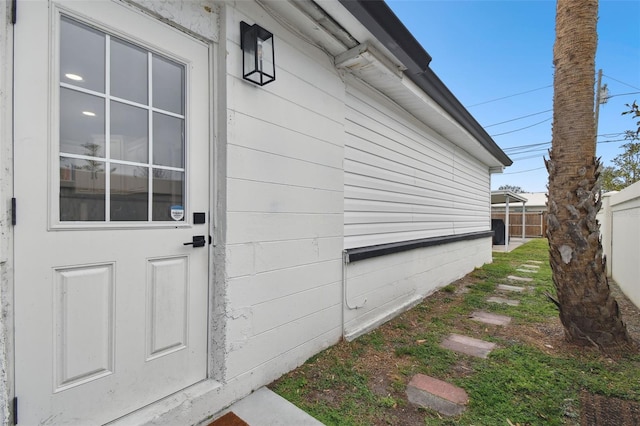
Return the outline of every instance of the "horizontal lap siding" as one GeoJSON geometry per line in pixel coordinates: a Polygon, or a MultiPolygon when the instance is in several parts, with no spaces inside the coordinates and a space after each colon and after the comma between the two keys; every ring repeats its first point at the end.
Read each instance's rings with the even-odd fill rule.
{"type": "MultiPolygon", "coordinates": [[[[344,217],[345,248],[355,248],[434,237],[465,234],[490,229],[490,178],[488,168],[470,155],[427,128],[384,97],[357,83],[347,87],[344,194],[345,198],[344,217]]],[[[370,330],[433,292],[487,262],[491,262],[491,237],[410,250],[350,263],[346,268],[345,336],[350,339],[370,330]]]]}
{"type": "Polygon", "coordinates": [[[349,86],[347,92],[344,193],[345,199],[345,249],[431,237],[459,234],[490,229],[489,176],[488,167],[480,163],[468,154],[429,130],[384,98],[364,88],[349,86]]]}
{"type": "MultiPolygon", "coordinates": [[[[279,365],[295,366],[328,345],[336,342],[341,334],[341,290],[344,186],[343,167],[344,145],[344,84],[336,73],[331,59],[324,53],[294,36],[256,8],[248,18],[232,8],[228,17],[227,61],[229,73],[227,77],[227,114],[226,237],[227,367],[228,377],[238,377],[250,371],[268,378],[279,375],[273,371],[260,371],[278,360],[279,365]],[[238,21],[257,22],[275,33],[276,82],[260,87],[244,82],[240,73],[242,56],[238,43],[238,21]]],[[[248,2],[237,5],[243,8],[256,7],[248,2]]]]}
{"type": "Polygon", "coordinates": [[[348,264],[346,271],[347,277],[346,304],[352,308],[345,311],[345,335],[349,340],[368,331],[442,287],[463,276],[475,268],[491,261],[491,237],[474,240],[457,242],[444,245],[417,249],[364,260],[348,264]]]}

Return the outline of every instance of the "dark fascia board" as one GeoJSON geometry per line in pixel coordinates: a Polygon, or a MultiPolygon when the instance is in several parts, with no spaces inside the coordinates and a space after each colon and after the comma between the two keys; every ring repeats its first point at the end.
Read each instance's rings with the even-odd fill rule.
{"type": "Polygon", "coordinates": [[[364,247],[348,249],[345,250],[346,258],[345,260],[349,263],[370,258],[421,248],[451,243],[461,241],[467,241],[476,239],[493,237],[494,231],[490,230],[463,234],[442,236],[392,243],[364,247]]]}
{"type": "Polygon", "coordinates": [[[491,154],[505,166],[510,166],[513,162],[499,147],[484,129],[466,109],[429,67],[432,58],[398,18],[383,0],[338,0],[341,4],[399,60],[403,63],[406,68],[405,75],[417,85],[472,135],[491,154]]]}

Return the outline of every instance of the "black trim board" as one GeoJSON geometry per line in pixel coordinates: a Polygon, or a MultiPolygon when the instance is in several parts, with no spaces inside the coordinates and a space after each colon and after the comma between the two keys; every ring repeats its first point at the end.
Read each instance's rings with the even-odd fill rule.
{"type": "Polygon", "coordinates": [[[494,231],[489,230],[477,232],[455,235],[442,236],[385,244],[357,248],[347,249],[345,251],[346,256],[345,261],[349,263],[370,258],[401,252],[421,248],[434,246],[456,242],[472,240],[483,238],[493,237],[494,231]]]}

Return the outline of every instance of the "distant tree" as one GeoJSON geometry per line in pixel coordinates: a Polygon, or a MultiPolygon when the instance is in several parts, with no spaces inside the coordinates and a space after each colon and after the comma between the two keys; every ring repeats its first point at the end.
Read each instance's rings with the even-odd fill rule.
{"type": "MultiPolygon", "coordinates": [[[[640,180],[640,121],[638,121],[638,130],[626,130],[624,138],[628,142],[621,146],[623,152],[615,157],[612,161],[614,165],[605,167],[603,169],[600,176],[600,183],[603,191],[619,191],[640,180]]],[[[621,114],[633,114],[635,118],[640,118],[640,111],[637,104],[635,103],[625,105],[631,109],[621,114]]]]}
{"type": "Polygon", "coordinates": [[[640,108],[637,104],[635,100],[632,104],[626,104],[626,105],[629,109],[629,110],[622,113],[622,115],[631,114],[634,118],[638,119],[637,123],[636,123],[638,127],[636,131],[631,131],[633,134],[634,132],[637,139],[640,135],[640,108]]]}
{"type": "Polygon", "coordinates": [[[502,190],[509,191],[513,193],[523,193],[525,192],[521,187],[512,185],[503,185],[499,187],[498,190],[502,190]]]}

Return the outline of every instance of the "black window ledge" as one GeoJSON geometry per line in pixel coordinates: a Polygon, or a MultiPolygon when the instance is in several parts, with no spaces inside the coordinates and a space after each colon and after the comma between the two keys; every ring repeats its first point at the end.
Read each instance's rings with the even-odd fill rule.
{"type": "Polygon", "coordinates": [[[455,235],[442,236],[392,243],[376,245],[364,247],[348,249],[345,250],[346,258],[346,262],[349,263],[370,258],[421,248],[441,245],[461,241],[466,241],[484,238],[492,237],[494,232],[492,230],[484,231],[455,235]]]}

